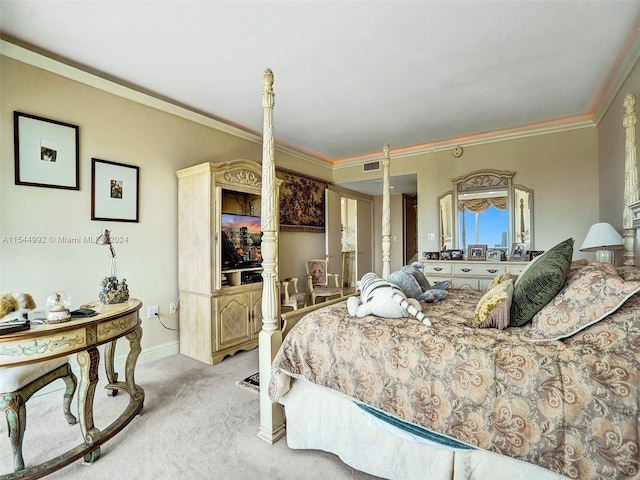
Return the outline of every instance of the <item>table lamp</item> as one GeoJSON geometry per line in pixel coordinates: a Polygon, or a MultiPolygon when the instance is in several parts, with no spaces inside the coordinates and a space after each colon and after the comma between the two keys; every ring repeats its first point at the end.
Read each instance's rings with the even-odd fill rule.
{"type": "Polygon", "coordinates": [[[101,283],[102,289],[98,295],[102,303],[109,304],[121,303],[126,301],[130,298],[127,283],[125,278],[122,282],[118,282],[117,275],[116,257],[115,250],[111,242],[110,233],[109,229],[103,229],[101,235],[100,234],[95,242],[99,245],[107,245],[109,248],[109,253],[111,261],[111,269],[110,276],[105,277],[101,283]]]}
{"type": "Polygon", "coordinates": [[[609,223],[604,222],[598,223],[591,226],[581,247],[580,251],[596,252],[596,261],[614,264],[614,249],[619,249],[623,247],[623,238],[609,223]]]}

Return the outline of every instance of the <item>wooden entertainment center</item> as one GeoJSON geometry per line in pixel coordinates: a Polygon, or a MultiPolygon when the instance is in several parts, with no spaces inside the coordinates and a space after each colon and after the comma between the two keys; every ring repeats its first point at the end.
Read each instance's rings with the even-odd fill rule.
{"type": "Polygon", "coordinates": [[[226,356],[241,350],[254,349],[258,344],[258,335],[262,327],[262,271],[260,251],[260,224],[262,173],[260,164],[245,159],[222,163],[204,163],[177,171],[178,187],[178,276],[180,303],[180,353],[209,364],[219,363],[226,356]]]}

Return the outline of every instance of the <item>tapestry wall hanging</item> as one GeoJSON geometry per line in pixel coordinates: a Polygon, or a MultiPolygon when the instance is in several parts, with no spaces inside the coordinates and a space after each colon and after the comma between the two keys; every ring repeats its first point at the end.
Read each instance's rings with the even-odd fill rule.
{"type": "Polygon", "coordinates": [[[325,229],[325,190],[329,183],[323,180],[278,167],[276,171],[277,177],[283,180],[279,193],[280,231],[298,231],[323,233],[325,229]]]}

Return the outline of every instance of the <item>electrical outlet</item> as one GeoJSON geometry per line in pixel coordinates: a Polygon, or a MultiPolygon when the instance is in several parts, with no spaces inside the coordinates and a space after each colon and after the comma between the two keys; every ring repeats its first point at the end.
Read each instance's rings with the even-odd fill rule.
{"type": "Polygon", "coordinates": [[[171,314],[175,314],[177,312],[176,303],[173,303],[173,302],[169,304],[169,313],[171,314]]]}
{"type": "Polygon", "coordinates": [[[436,234],[434,233],[428,233],[427,237],[429,241],[434,241],[436,238],[436,234]]]}
{"type": "Polygon", "coordinates": [[[158,306],[149,306],[147,310],[147,318],[149,319],[156,318],[159,312],[158,310],[158,306]]]}

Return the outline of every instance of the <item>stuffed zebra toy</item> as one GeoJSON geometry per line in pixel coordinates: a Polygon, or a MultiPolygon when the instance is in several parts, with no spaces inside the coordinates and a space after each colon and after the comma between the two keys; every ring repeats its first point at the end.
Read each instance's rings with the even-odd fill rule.
{"type": "Polygon", "coordinates": [[[360,297],[349,297],[347,300],[347,307],[349,315],[361,318],[367,315],[373,315],[386,318],[402,318],[410,315],[413,316],[423,323],[428,326],[432,325],[428,318],[422,313],[420,302],[412,298],[408,298],[397,285],[384,280],[374,273],[369,272],[362,276],[360,283],[360,289],[361,293],[360,297]]]}

